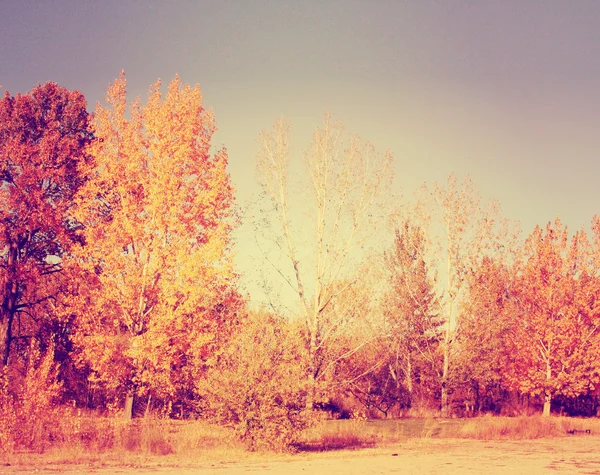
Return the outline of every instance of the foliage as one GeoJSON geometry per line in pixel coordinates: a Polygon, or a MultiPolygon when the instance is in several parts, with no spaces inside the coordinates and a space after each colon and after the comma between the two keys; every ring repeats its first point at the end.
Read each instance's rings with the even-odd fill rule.
{"type": "Polygon", "coordinates": [[[227,152],[223,149],[211,154],[211,139],[216,127],[212,113],[203,108],[200,88],[182,84],[178,77],[171,82],[165,96],[160,93],[160,81],[151,86],[147,103],[136,100],[127,108],[125,77],[121,75],[106,93],[107,107],[97,106],[95,132],[99,139],[92,150],[97,165],[78,197],[76,217],[85,224],[85,244],[78,256],[78,263],[84,267],[93,284],[78,293],[89,292],[89,298],[76,299],[78,319],[75,335],[81,358],[93,371],[94,381],[129,397],[151,393],[154,397],[171,398],[179,391],[191,390],[199,368],[221,333],[226,332],[239,306],[230,252],[230,234],[236,222],[233,207],[233,191],[227,171],[227,152]]]}
{"type": "Polygon", "coordinates": [[[198,392],[204,404],[206,413],[220,423],[234,428],[239,437],[253,449],[266,448],[278,451],[291,450],[301,431],[310,424],[313,415],[307,407],[307,388],[305,360],[302,356],[302,343],[295,332],[290,331],[289,325],[280,318],[265,312],[252,313],[239,331],[215,358],[210,360],[210,368],[205,377],[198,382],[198,392]]]}
{"type": "Polygon", "coordinates": [[[586,394],[598,384],[600,375],[597,329],[600,325],[597,297],[599,288],[593,261],[589,256],[591,249],[584,231],[576,233],[569,242],[567,230],[557,218],[554,224],[549,223],[544,230],[537,226],[525,243],[523,261],[514,275],[516,289],[513,294],[518,303],[509,349],[513,355],[514,363],[508,373],[513,384],[524,394],[543,395],[545,399],[544,414],[549,416],[553,395],[575,397],[586,394]]]}
{"type": "MultiPolygon", "coordinates": [[[[496,202],[485,208],[470,178],[427,186],[396,224],[395,236],[380,232],[391,200],[392,155],[381,153],[327,116],[305,152],[304,178],[296,183],[288,121],[282,120],[260,135],[257,165],[264,198],[255,226],[274,247],[264,257],[293,292],[296,305],[288,319],[263,311],[247,313],[243,296],[238,291],[232,251],[232,234],[238,222],[226,151],[211,146],[216,128],[213,112],[204,108],[199,87],[192,87],[174,78],[163,95],[160,81],[151,86],[147,101],[128,101],[124,74],[108,89],[105,106],[98,106],[92,128],[83,95],[48,82],[27,94],[0,99],[0,452],[39,451],[62,444],[100,453],[107,450],[166,455],[212,443],[181,433],[173,421],[151,419],[153,415],[187,418],[202,415],[230,428],[253,450],[330,449],[373,445],[379,439],[366,432],[365,415],[390,417],[440,406],[442,416],[487,412],[521,414],[542,408],[544,416],[564,409],[600,415],[600,217],[593,217],[591,233],[581,230],[571,235],[559,220],[534,230],[523,244],[517,241],[512,224],[501,217],[496,202]],[[349,429],[318,432],[313,440],[301,431],[316,421],[318,409],[331,410],[338,403],[358,417],[349,429]],[[145,397],[147,418],[128,425],[118,419],[81,416],[82,406],[96,407],[114,417],[125,401],[126,415],[132,416],[134,397],[145,397]],[[383,241],[395,239],[390,249],[383,241]]],[[[467,438],[538,437],[564,432],[564,421],[484,419],[471,424],[419,422],[424,437],[453,433],[467,438]]]]}
{"type": "Polygon", "coordinates": [[[485,257],[480,265],[473,270],[467,281],[469,298],[463,304],[460,331],[457,336],[455,369],[453,375],[456,387],[456,399],[461,398],[467,412],[482,411],[490,411],[499,412],[507,402],[507,392],[510,388],[507,370],[515,359],[510,350],[517,301],[512,296],[513,290],[512,269],[497,259],[485,257]]]}
{"type": "Polygon", "coordinates": [[[437,294],[434,300],[438,307],[437,312],[443,324],[442,329],[441,347],[443,358],[440,396],[442,417],[449,417],[451,410],[451,394],[454,390],[452,376],[457,348],[457,335],[461,326],[461,306],[468,298],[468,277],[480,264],[484,257],[506,258],[505,248],[510,249],[515,241],[515,230],[513,224],[501,217],[498,203],[491,201],[488,206],[483,206],[478,192],[469,176],[460,184],[455,175],[451,174],[445,184],[424,185],[421,191],[421,197],[409,214],[424,233],[425,240],[423,248],[428,265],[434,279],[434,288],[437,294]]]}
{"type": "MultiPolygon", "coordinates": [[[[388,417],[397,414],[400,410],[407,409],[412,403],[411,399],[412,395],[408,390],[405,384],[397,376],[390,362],[391,355],[389,341],[382,339],[356,352],[352,356],[339,363],[336,374],[336,379],[340,381],[339,387],[344,388],[363,406],[362,412],[366,412],[368,417],[388,417]]],[[[334,400],[340,395],[335,393],[331,396],[334,400]]],[[[348,349],[352,349],[354,342],[350,342],[348,349]]],[[[350,414],[341,414],[346,417],[350,414]]]]}
{"type": "Polygon", "coordinates": [[[0,282],[0,366],[7,366],[15,349],[22,355],[26,354],[30,339],[49,329],[56,319],[54,300],[65,284],[62,268],[62,260],[77,240],[77,223],[70,219],[69,212],[73,205],[73,198],[84,182],[86,164],[89,160],[86,149],[92,137],[89,125],[85,99],[79,91],[69,91],[51,82],[33,89],[30,93],[13,97],[6,93],[0,103],[0,282]]]}
{"type": "Polygon", "coordinates": [[[389,354],[387,364],[390,374],[398,385],[404,385],[412,403],[417,402],[419,398],[433,400],[439,394],[441,385],[442,365],[440,346],[442,321],[439,315],[438,297],[434,287],[435,280],[431,275],[426,258],[426,238],[421,228],[407,220],[397,229],[393,248],[386,256],[386,263],[389,273],[390,287],[385,300],[386,328],[389,340],[389,354]]]}
{"type": "Polygon", "coordinates": [[[558,396],[576,398],[590,395],[598,383],[598,305],[596,301],[598,286],[596,252],[584,231],[576,232],[569,241],[567,229],[557,220],[543,228],[537,227],[528,238],[519,256],[511,266],[487,257],[469,278],[469,299],[463,307],[464,317],[461,322],[458,382],[466,399],[481,406],[486,398],[488,409],[500,406],[506,401],[506,391],[516,391],[521,395],[544,398],[543,413],[549,416],[553,399],[558,396]]]}
{"type": "Polygon", "coordinates": [[[57,380],[57,366],[54,362],[54,352],[51,346],[47,351],[45,355],[40,352],[38,343],[32,339],[28,352],[28,357],[24,376],[20,377],[16,376],[8,377],[9,367],[3,368],[0,377],[0,452],[11,452],[17,449],[26,449],[42,452],[48,447],[56,436],[56,430],[60,417],[58,405],[61,388],[61,384],[57,380]]]}

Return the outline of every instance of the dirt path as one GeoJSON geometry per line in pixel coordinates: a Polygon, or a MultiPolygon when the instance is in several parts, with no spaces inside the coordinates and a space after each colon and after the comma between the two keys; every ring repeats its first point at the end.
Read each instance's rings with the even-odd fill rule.
{"type": "Polygon", "coordinates": [[[600,437],[584,436],[575,436],[570,438],[549,439],[532,441],[490,442],[461,440],[445,441],[429,441],[403,444],[386,450],[380,449],[322,454],[305,454],[294,456],[287,460],[271,461],[246,461],[223,463],[211,462],[175,467],[154,466],[141,468],[115,467],[108,468],[61,466],[0,467],[0,472],[12,475],[28,473],[67,473],[71,474],[94,473],[101,475],[144,473],[160,475],[186,474],[191,475],[236,475],[261,473],[294,475],[321,474],[331,475],[396,474],[515,474],[536,475],[541,473],[564,474],[600,474],[600,437]]]}

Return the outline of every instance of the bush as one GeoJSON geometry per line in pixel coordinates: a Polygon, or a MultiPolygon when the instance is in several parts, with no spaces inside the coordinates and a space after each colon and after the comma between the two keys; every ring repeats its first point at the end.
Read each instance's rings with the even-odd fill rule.
{"type": "Polygon", "coordinates": [[[204,413],[221,424],[233,427],[240,438],[247,443],[251,450],[262,448],[279,451],[288,451],[292,449],[301,431],[308,426],[312,418],[312,411],[306,409],[306,368],[304,364],[302,343],[298,337],[288,330],[284,321],[270,314],[258,313],[250,316],[238,333],[212,362],[205,378],[198,385],[198,392],[204,404],[204,413]]]}
{"type": "Polygon", "coordinates": [[[35,340],[30,345],[28,358],[24,376],[18,376],[18,371],[9,372],[9,366],[0,371],[0,453],[7,453],[22,448],[42,453],[52,441],[60,437],[57,429],[60,425],[60,415],[55,406],[60,395],[61,385],[57,381],[57,366],[54,361],[54,353],[51,346],[43,356],[35,340]]]}

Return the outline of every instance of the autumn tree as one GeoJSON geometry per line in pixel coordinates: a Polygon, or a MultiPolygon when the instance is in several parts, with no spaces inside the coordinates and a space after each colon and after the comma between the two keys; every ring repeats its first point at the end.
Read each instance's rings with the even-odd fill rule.
{"type": "Polygon", "coordinates": [[[432,389],[438,386],[441,373],[440,342],[441,337],[439,311],[436,292],[434,288],[435,277],[430,270],[426,258],[426,237],[419,226],[406,221],[396,231],[394,243],[391,251],[386,254],[386,262],[389,273],[390,289],[386,295],[385,310],[387,327],[389,355],[388,369],[397,386],[404,385],[411,399],[414,400],[415,379],[421,382],[424,391],[420,391],[422,396],[430,394],[432,389]]]}
{"type": "Polygon", "coordinates": [[[439,341],[441,336],[436,293],[433,287],[434,279],[425,260],[425,236],[420,227],[406,220],[396,230],[394,242],[390,251],[383,253],[379,251],[379,257],[370,256],[360,271],[364,277],[373,273],[373,269],[380,269],[372,280],[361,279],[361,287],[353,291],[358,294],[352,297],[352,308],[363,316],[373,314],[371,322],[363,317],[355,324],[347,328],[347,333],[333,343],[349,353],[351,357],[345,358],[336,366],[336,378],[345,384],[345,388],[372,414],[376,411],[388,417],[393,410],[404,409],[439,398],[439,384],[441,369],[440,346],[439,341]],[[361,347],[367,335],[371,337],[369,344],[361,347]]]}
{"type": "Polygon", "coordinates": [[[462,301],[460,331],[457,337],[454,379],[464,400],[466,412],[495,411],[505,410],[511,390],[507,368],[511,366],[514,357],[511,353],[511,340],[515,322],[515,316],[518,312],[515,290],[515,267],[500,259],[485,257],[482,261],[470,274],[467,279],[468,291],[468,298],[462,301]]]}
{"type": "Polygon", "coordinates": [[[421,197],[410,214],[417,224],[424,230],[426,238],[425,257],[429,263],[429,267],[436,277],[435,286],[436,292],[437,312],[442,322],[443,336],[441,343],[443,358],[441,382],[441,413],[444,418],[450,415],[451,360],[455,354],[456,334],[460,325],[459,313],[461,304],[467,296],[467,278],[486,255],[499,257],[503,255],[505,249],[510,247],[516,234],[513,224],[500,217],[498,204],[492,201],[488,207],[482,206],[479,194],[468,176],[460,185],[455,175],[451,174],[445,186],[437,183],[430,187],[425,184],[421,191],[421,197]]]}
{"type": "Polygon", "coordinates": [[[107,91],[106,106],[98,105],[95,118],[95,132],[98,138],[93,150],[97,168],[78,196],[77,216],[85,225],[85,244],[78,259],[97,281],[88,299],[80,302],[91,307],[80,308],[76,336],[83,361],[91,367],[93,380],[113,390],[121,397],[126,394],[126,416],[131,416],[133,396],[145,394],[170,399],[179,391],[192,391],[200,363],[232,318],[240,302],[234,287],[230,235],[236,221],[233,205],[233,190],[227,170],[227,154],[225,148],[211,153],[211,138],[216,129],[213,113],[203,107],[200,89],[183,83],[176,76],[163,97],[160,80],[152,86],[146,104],[137,99],[127,108],[125,76],[121,75],[107,91]]]}
{"type": "Polygon", "coordinates": [[[576,397],[587,393],[598,384],[599,377],[598,328],[600,324],[600,307],[597,301],[599,293],[595,256],[590,254],[591,249],[585,231],[579,231],[569,240],[567,228],[558,220],[549,224],[543,229],[537,226],[526,241],[523,259],[518,273],[516,295],[518,306],[511,343],[511,353],[514,359],[511,375],[518,390],[526,394],[544,397],[543,415],[550,415],[553,398],[557,395],[576,397]]]}
{"type": "MultiPolygon", "coordinates": [[[[56,316],[55,302],[65,283],[62,273],[64,258],[78,239],[76,234],[77,223],[69,218],[74,196],[84,183],[87,158],[86,148],[93,136],[89,126],[85,99],[80,92],[67,90],[54,83],[47,83],[33,89],[30,93],[13,97],[6,93],[0,103],[0,279],[1,283],[0,328],[0,368],[5,367],[11,360],[16,343],[26,351],[30,346],[31,338],[37,338],[42,328],[49,329],[56,316]]],[[[50,342],[42,341],[43,348],[50,342]]]]}
{"type": "Polygon", "coordinates": [[[387,198],[392,176],[392,157],[390,153],[379,154],[372,145],[355,136],[346,139],[342,126],[326,116],[323,126],[315,130],[312,142],[305,153],[304,170],[306,180],[298,191],[292,195],[290,175],[290,125],[285,119],[278,120],[271,130],[261,133],[257,165],[265,200],[259,226],[281,253],[281,257],[270,261],[292,290],[305,326],[305,355],[307,363],[307,378],[311,389],[307,405],[312,408],[315,384],[324,377],[324,369],[331,366],[323,359],[324,351],[335,332],[353,315],[351,304],[342,298],[358,282],[356,278],[347,279],[361,250],[374,230],[380,216],[382,203],[387,198]],[[304,210],[295,209],[293,204],[303,204],[304,210]],[[345,285],[337,285],[345,279],[345,285]]]}
{"type": "Polygon", "coordinates": [[[370,341],[368,345],[359,346],[364,340],[364,335],[352,333],[336,339],[334,349],[339,354],[350,353],[349,357],[341,359],[337,362],[333,378],[336,383],[333,390],[328,407],[343,417],[363,414],[369,417],[387,417],[399,414],[399,412],[410,407],[411,403],[411,396],[402,380],[402,373],[399,379],[390,365],[390,360],[394,362],[395,353],[389,348],[390,340],[381,337],[370,341]]]}
{"type": "Polygon", "coordinates": [[[324,311],[320,317],[322,327],[331,329],[321,340],[319,360],[321,364],[319,380],[322,388],[326,390],[323,402],[341,413],[356,412],[356,400],[363,406],[360,411],[368,414],[379,413],[387,416],[391,410],[406,401],[406,392],[403,387],[399,387],[388,372],[388,358],[389,354],[383,305],[384,299],[384,288],[382,284],[385,278],[383,256],[379,251],[373,251],[367,255],[353,273],[335,283],[334,288],[345,289],[324,311]]]}

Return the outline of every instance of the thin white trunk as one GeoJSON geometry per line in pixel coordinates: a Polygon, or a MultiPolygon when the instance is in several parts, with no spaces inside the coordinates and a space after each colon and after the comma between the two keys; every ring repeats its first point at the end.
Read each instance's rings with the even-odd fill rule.
{"type": "MultiPolygon", "coordinates": [[[[550,416],[551,412],[552,393],[548,387],[545,391],[545,394],[543,410],[543,416],[550,416]]],[[[552,376],[551,368],[549,350],[550,352],[550,344],[548,344],[548,350],[546,356],[546,383],[550,383],[549,382],[552,376]]]]}

